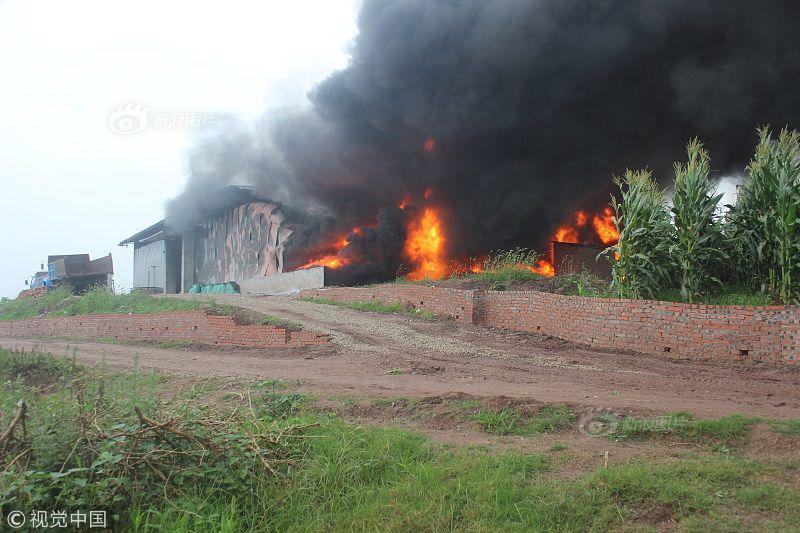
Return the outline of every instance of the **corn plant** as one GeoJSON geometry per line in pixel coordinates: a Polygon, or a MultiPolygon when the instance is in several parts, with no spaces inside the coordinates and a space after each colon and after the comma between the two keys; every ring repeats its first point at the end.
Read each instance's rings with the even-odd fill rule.
{"type": "Polygon", "coordinates": [[[761,128],[755,155],[747,168],[748,178],[740,190],[740,195],[731,217],[732,231],[743,244],[745,252],[741,260],[743,269],[748,269],[760,280],[762,289],[769,290],[776,298],[785,303],[798,301],[800,293],[800,222],[798,215],[800,204],[800,133],[783,129],[776,140],[768,128],[761,128]]]}
{"type": "Polygon", "coordinates": [[[688,143],[687,150],[688,159],[686,164],[675,163],[675,191],[672,210],[675,229],[675,240],[670,248],[670,254],[677,267],[680,285],[680,292],[684,301],[691,302],[704,289],[713,283],[718,285],[722,282],[713,274],[719,261],[729,258],[722,248],[721,220],[716,216],[716,209],[723,194],[715,194],[714,186],[709,179],[709,157],[699,140],[695,138],[688,143]]]}
{"type": "Polygon", "coordinates": [[[670,223],[670,216],[663,191],[653,179],[650,172],[646,170],[635,171],[627,170],[622,178],[614,177],[614,183],[620,188],[620,200],[611,195],[611,205],[614,211],[613,221],[620,235],[618,243],[608,248],[603,253],[612,261],[612,289],[619,297],[628,298],[652,297],[655,291],[664,287],[670,278],[670,269],[669,251],[673,236],[673,229],[670,223]]]}

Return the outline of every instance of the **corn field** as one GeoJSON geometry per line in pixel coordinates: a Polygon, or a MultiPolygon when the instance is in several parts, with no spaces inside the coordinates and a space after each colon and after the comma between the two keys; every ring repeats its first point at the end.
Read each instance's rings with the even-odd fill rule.
{"type": "Polygon", "coordinates": [[[712,284],[721,284],[720,280],[715,274],[717,261],[729,259],[722,247],[723,239],[721,220],[715,215],[722,194],[715,194],[714,186],[709,178],[710,166],[710,158],[699,140],[695,138],[687,146],[687,164],[675,163],[675,187],[672,212],[675,231],[675,237],[670,249],[670,255],[676,263],[681,296],[686,301],[691,302],[712,284]]]}
{"type": "Polygon", "coordinates": [[[613,178],[620,190],[620,200],[612,195],[611,204],[614,211],[614,222],[620,234],[619,243],[606,251],[612,258],[612,289],[622,298],[653,297],[655,291],[667,284],[670,279],[669,258],[669,251],[673,233],[664,192],[653,179],[651,173],[645,170],[635,171],[627,170],[622,178],[613,178]]]}
{"type": "Polygon", "coordinates": [[[800,164],[798,160],[800,136],[797,131],[782,130],[776,139],[766,127],[759,130],[759,141],[753,159],[747,167],[748,179],[741,188],[739,199],[731,214],[731,234],[740,241],[744,256],[741,262],[742,269],[749,269],[760,282],[760,288],[771,293],[781,302],[797,302],[799,293],[800,270],[800,221],[798,217],[800,198],[800,164]]]}
{"type": "Polygon", "coordinates": [[[722,195],[716,193],[711,178],[711,158],[698,139],[691,140],[687,147],[687,162],[674,164],[675,173],[673,207],[668,207],[665,194],[649,171],[627,171],[622,178],[613,178],[621,194],[619,199],[612,195],[610,204],[614,210],[614,222],[620,234],[619,242],[603,252],[612,263],[612,287],[617,296],[634,298],[651,297],[661,290],[679,290],[683,301],[691,302],[727,283],[745,286],[751,290],[765,292],[776,302],[797,303],[800,298],[800,133],[783,129],[776,137],[768,127],[758,129],[758,142],[736,202],[723,217],[716,212],[722,195]]]}

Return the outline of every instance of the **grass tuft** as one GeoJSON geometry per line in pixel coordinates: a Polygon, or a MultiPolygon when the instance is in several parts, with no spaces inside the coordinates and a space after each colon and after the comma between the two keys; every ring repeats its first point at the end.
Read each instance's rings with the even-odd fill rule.
{"type": "Polygon", "coordinates": [[[777,433],[785,434],[789,435],[800,436],[800,419],[795,420],[787,420],[773,421],[772,426],[772,430],[777,433]]]}
{"type": "Polygon", "coordinates": [[[500,410],[481,410],[472,417],[481,424],[486,432],[498,435],[530,435],[561,431],[569,427],[574,421],[576,417],[575,413],[566,405],[545,405],[534,417],[527,417],[517,409],[512,407],[506,407],[500,410]]]}
{"type": "Polygon", "coordinates": [[[201,302],[167,297],[156,297],[139,291],[123,294],[114,294],[99,286],[81,296],[74,296],[63,288],[48,292],[41,298],[20,298],[0,302],[0,320],[12,320],[43,315],[54,316],[70,316],[92,314],[144,314],[195,309],[200,308],[201,302]]]}
{"type": "Polygon", "coordinates": [[[749,437],[751,426],[758,422],[758,418],[748,417],[738,414],[731,415],[715,419],[699,419],[687,413],[677,413],[653,419],[643,420],[631,418],[622,418],[612,434],[612,438],[620,440],[629,439],[644,439],[657,437],[672,436],[692,442],[710,442],[714,444],[733,445],[740,445],[749,437]]]}

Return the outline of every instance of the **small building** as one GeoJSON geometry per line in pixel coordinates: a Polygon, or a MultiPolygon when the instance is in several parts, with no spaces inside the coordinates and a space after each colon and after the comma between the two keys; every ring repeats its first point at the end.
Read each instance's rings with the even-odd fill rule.
{"type": "Polygon", "coordinates": [[[170,229],[163,220],[121,241],[120,246],[134,245],[133,289],[159,293],[172,293],[187,292],[195,284],[203,285],[234,282],[240,284],[244,281],[271,276],[284,272],[284,245],[293,230],[281,205],[256,194],[247,187],[227,187],[220,193],[227,197],[224,203],[216,210],[208,213],[204,219],[181,231],[170,229]]]}
{"type": "Polygon", "coordinates": [[[551,251],[555,275],[574,274],[580,274],[583,270],[603,279],[611,279],[611,264],[606,258],[597,256],[607,247],[588,244],[551,241],[551,251]]]}

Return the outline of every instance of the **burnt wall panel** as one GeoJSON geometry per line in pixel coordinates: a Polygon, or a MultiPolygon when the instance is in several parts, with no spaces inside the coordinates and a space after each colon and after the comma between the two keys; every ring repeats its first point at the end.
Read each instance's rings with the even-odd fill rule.
{"type": "Polygon", "coordinates": [[[207,284],[237,281],[276,274],[283,271],[283,244],[291,233],[291,229],[283,225],[286,218],[277,204],[262,202],[254,202],[241,205],[206,221],[195,233],[195,283],[207,284]]]}

